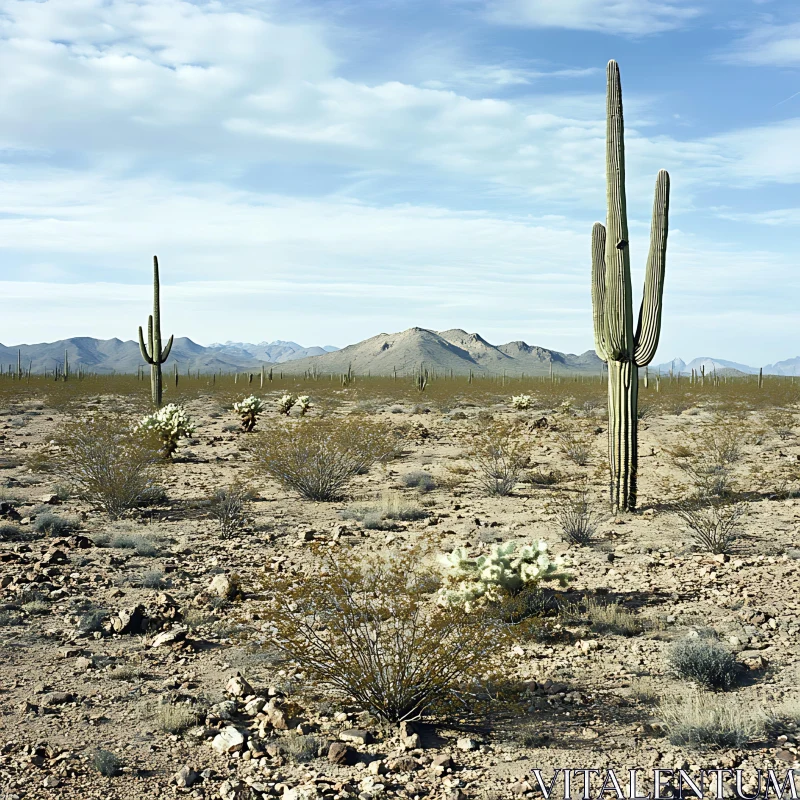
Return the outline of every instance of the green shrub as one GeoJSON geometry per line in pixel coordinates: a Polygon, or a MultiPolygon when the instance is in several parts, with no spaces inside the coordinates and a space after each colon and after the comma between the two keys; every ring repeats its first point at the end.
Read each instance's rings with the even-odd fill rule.
{"type": "Polygon", "coordinates": [[[393,722],[415,718],[447,699],[454,687],[474,670],[480,670],[499,643],[499,631],[483,615],[469,615],[459,608],[438,608],[430,603],[430,576],[420,571],[418,553],[404,552],[390,561],[363,565],[345,565],[332,559],[325,573],[307,577],[301,582],[280,576],[265,586],[275,601],[261,612],[270,625],[274,642],[310,676],[384,719],[393,722]]]}
{"type": "Polygon", "coordinates": [[[695,681],[704,688],[726,690],[735,684],[738,671],[737,663],[732,653],[722,645],[713,640],[704,639],[699,637],[680,640],[674,643],[668,653],[669,662],[678,674],[685,678],[695,681]]]}
{"type": "Polygon", "coordinates": [[[35,532],[43,535],[54,536],[63,536],[69,534],[75,526],[75,522],[63,518],[50,512],[45,512],[36,516],[32,526],[35,532]]]}

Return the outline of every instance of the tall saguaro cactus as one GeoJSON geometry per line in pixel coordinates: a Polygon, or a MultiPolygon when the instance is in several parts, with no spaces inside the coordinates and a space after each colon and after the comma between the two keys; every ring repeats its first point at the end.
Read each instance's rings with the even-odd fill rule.
{"type": "Polygon", "coordinates": [[[646,268],[644,293],[637,324],[634,330],[625,186],[623,116],[619,67],[613,59],[607,65],[607,127],[606,150],[607,206],[606,226],[595,222],[592,231],[592,293],[595,345],[598,356],[608,364],[608,428],[610,471],[610,501],[613,512],[635,510],[637,496],[638,440],[638,369],[650,363],[656,352],[660,334],[668,223],[670,175],[664,170],[659,171],[656,182],[649,252],[646,268]]]}
{"type": "Polygon", "coordinates": [[[140,350],[144,359],[151,367],[151,389],[153,403],[156,409],[160,408],[162,403],[162,376],[161,365],[167,360],[173,343],[174,335],[171,335],[166,347],[162,349],[161,345],[159,272],[157,256],[154,256],[153,311],[148,320],[148,344],[145,345],[142,327],[138,328],[140,350]]]}

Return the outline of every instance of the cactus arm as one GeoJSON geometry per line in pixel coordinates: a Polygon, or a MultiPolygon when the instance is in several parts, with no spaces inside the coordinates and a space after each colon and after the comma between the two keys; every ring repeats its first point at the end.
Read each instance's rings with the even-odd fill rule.
{"type": "Polygon", "coordinates": [[[645,366],[650,363],[654,356],[659,342],[662,312],[662,305],[668,226],[669,195],[670,183],[669,174],[664,170],[660,170],[657,177],[651,227],[650,249],[646,269],[644,292],[635,340],[635,361],[638,366],[645,366]]]}
{"type": "Polygon", "coordinates": [[[607,75],[607,132],[606,155],[607,195],[607,222],[606,226],[608,243],[605,253],[606,265],[605,284],[605,346],[608,356],[615,360],[627,361],[633,357],[633,324],[631,300],[631,284],[625,187],[624,148],[624,129],[619,66],[614,60],[608,62],[607,75]]]}
{"type": "MultiPolygon", "coordinates": [[[[142,327],[140,325],[138,330],[139,334],[139,340],[140,350],[143,358],[148,364],[152,365],[155,363],[146,346],[144,340],[142,327]]],[[[148,341],[152,349],[152,316],[150,316],[148,323],[148,341]]]]}
{"type": "Polygon", "coordinates": [[[604,361],[608,361],[604,338],[605,292],[605,255],[606,233],[605,227],[600,223],[595,223],[592,229],[592,300],[594,327],[595,350],[599,358],[604,361]]]}
{"type": "Polygon", "coordinates": [[[163,349],[160,360],[162,363],[167,360],[172,347],[174,338],[174,333],[170,338],[165,348],[163,349]]]}

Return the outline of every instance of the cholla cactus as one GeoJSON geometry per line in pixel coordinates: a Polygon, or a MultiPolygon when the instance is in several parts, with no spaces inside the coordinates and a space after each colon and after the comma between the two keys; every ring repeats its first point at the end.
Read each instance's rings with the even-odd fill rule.
{"type": "Polygon", "coordinates": [[[512,407],[518,410],[527,410],[531,408],[532,404],[532,398],[528,395],[512,396],[511,401],[512,407]]]}
{"type": "Polygon", "coordinates": [[[241,418],[241,424],[244,431],[249,432],[253,430],[256,424],[258,415],[263,411],[264,405],[262,401],[253,395],[252,395],[239,402],[233,404],[233,409],[241,418]]]}
{"type": "Polygon", "coordinates": [[[296,402],[300,412],[301,416],[304,416],[308,412],[311,407],[310,397],[305,395],[298,397],[296,402]]]}
{"type": "Polygon", "coordinates": [[[560,557],[551,560],[546,542],[540,539],[538,543],[519,546],[514,541],[494,546],[490,554],[471,559],[463,547],[439,558],[449,573],[448,577],[452,587],[439,589],[438,603],[443,606],[463,606],[468,613],[480,605],[499,602],[506,598],[515,596],[525,589],[533,588],[542,581],[558,580],[564,586],[570,575],[560,570],[564,560],[560,557]]]}
{"type": "Polygon", "coordinates": [[[287,415],[298,400],[292,395],[287,393],[278,400],[278,412],[287,415]]]}
{"type": "Polygon", "coordinates": [[[171,457],[177,448],[179,439],[191,437],[195,430],[195,426],[184,409],[176,404],[168,404],[154,413],[143,418],[139,425],[140,429],[154,431],[158,436],[162,445],[162,451],[166,457],[171,457]]]}

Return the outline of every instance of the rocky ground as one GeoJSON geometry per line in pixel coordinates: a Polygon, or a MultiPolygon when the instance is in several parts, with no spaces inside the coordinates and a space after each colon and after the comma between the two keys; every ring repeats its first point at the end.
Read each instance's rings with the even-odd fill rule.
{"type": "Polygon", "coordinates": [[[741,749],[694,749],[670,744],[658,712],[658,699],[681,694],[688,684],[672,674],[665,653],[673,639],[713,631],[736,655],[743,676],[733,694],[741,707],[768,711],[800,698],[800,552],[797,548],[800,503],[784,485],[800,456],[800,445],[792,432],[779,435],[753,413],[742,421],[744,457],[736,466],[736,477],[748,500],[742,535],[730,557],[695,552],[684,526],[666,502],[686,493],[686,479],[667,452],[713,421],[709,411],[695,409],[645,418],[641,435],[641,513],[616,519],[601,514],[597,543],[587,548],[563,543],[556,519],[559,491],[586,484],[599,510],[603,508],[605,421],[599,409],[572,413],[554,408],[517,413],[506,406],[426,409],[423,396],[419,406],[376,404],[369,416],[411,426],[409,444],[400,458],[355,479],[350,502],[329,504],[304,502],[268,479],[251,480],[234,418],[206,398],[188,404],[198,430],[164,470],[165,502],[112,524],[101,511],[66,495],[49,473],[33,471],[29,455],[45,451],[63,416],[45,404],[9,402],[0,412],[0,510],[7,525],[0,536],[0,798],[237,798],[499,798],[536,795],[532,769],[702,767],[798,769],[798,727],[789,720],[741,749]],[[478,553],[497,541],[543,539],[567,557],[573,577],[566,600],[594,599],[595,613],[575,610],[552,616],[539,634],[520,638],[498,655],[507,680],[526,689],[518,703],[487,700],[476,713],[391,727],[313,685],[274,649],[258,612],[271,576],[311,574],[327,551],[352,559],[423,544],[444,553],[460,545],[478,553]],[[486,497],[478,491],[464,454],[480,413],[523,423],[533,470],[562,472],[557,486],[522,482],[510,497],[486,497]],[[251,505],[252,525],[225,541],[198,500],[238,476],[259,491],[251,505]],[[427,517],[375,531],[339,512],[388,491],[427,510],[427,517]],[[578,467],[563,454],[558,433],[574,427],[590,438],[590,463],[578,467]],[[431,473],[437,487],[425,493],[403,486],[402,476],[417,469],[431,473]],[[37,531],[37,520],[50,512],[75,523],[69,531],[37,531]],[[625,609],[616,620],[598,616],[597,607],[616,601],[625,609]]]}

